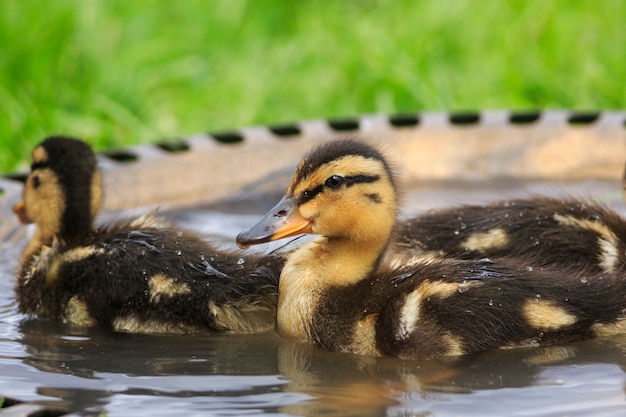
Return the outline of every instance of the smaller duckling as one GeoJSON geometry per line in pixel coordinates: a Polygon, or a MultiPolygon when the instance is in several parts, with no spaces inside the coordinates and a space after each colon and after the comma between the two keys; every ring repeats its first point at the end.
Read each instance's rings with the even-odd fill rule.
{"type": "Polygon", "coordinates": [[[94,153],[88,145],[78,140],[64,137],[51,137],[39,144],[32,153],[32,166],[24,187],[23,201],[15,205],[14,210],[23,223],[35,223],[35,233],[22,254],[16,288],[18,306],[22,313],[55,319],[77,326],[105,326],[117,331],[153,333],[232,332],[254,332],[268,330],[274,326],[278,278],[284,261],[278,254],[261,257],[218,249],[192,232],[174,227],[152,214],[94,229],[93,222],[100,208],[102,197],[101,176],[94,153]]]}
{"type": "Polygon", "coordinates": [[[349,139],[332,141],[315,148],[301,161],[283,199],[256,224],[238,235],[237,242],[242,247],[301,234],[316,234],[316,238],[289,254],[280,277],[276,329],[285,338],[313,343],[329,350],[376,356],[391,356],[409,359],[427,358],[439,355],[461,355],[491,349],[564,343],[596,336],[624,332],[624,313],[626,306],[626,294],[621,273],[598,272],[592,268],[567,268],[562,265],[528,269],[529,262],[523,256],[465,260],[436,256],[431,253],[412,258],[410,264],[402,265],[386,260],[396,222],[398,195],[396,175],[380,150],[368,143],[349,139]]]}
{"type": "Polygon", "coordinates": [[[398,257],[405,262],[413,256],[429,252],[442,256],[463,259],[476,259],[509,256],[526,258],[535,267],[558,265],[566,267],[589,269],[594,274],[626,272],[626,221],[612,210],[598,203],[569,199],[561,200],[543,197],[536,198],[502,201],[485,205],[470,205],[434,210],[414,218],[399,222],[389,253],[391,257],[398,257]]]}

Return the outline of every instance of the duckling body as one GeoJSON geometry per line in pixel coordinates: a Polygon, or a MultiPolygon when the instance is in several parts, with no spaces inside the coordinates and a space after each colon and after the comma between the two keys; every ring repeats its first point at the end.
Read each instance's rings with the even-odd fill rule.
{"type": "Polygon", "coordinates": [[[522,256],[535,266],[559,265],[569,267],[589,268],[592,273],[626,271],[626,223],[617,213],[598,203],[537,197],[530,199],[518,199],[498,202],[487,205],[468,205],[432,211],[400,223],[394,236],[392,253],[400,253],[410,258],[414,253],[433,252],[442,256],[463,259],[479,259],[485,257],[522,256]]]}
{"type": "MultiPolygon", "coordinates": [[[[556,344],[623,332],[621,321],[626,300],[623,291],[613,291],[622,281],[615,277],[598,277],[581,279],[578,270],[544,269],[537,273],[531,272],[514,260],[476,261],[425,259],[404,273],[379,271],[374,278],[348,286],[329,286],[320,292],[314,308],[309,314],[300,314],[307,325],[293,333],[289,324],[280,332],[287,337],[311,342],[330,350],[377,356],[392,356],[407,359],[419,359],[442,355],[460,355],[491,349],[556,344]]],[[[295,308],[288,315],[299,315],[295,308]]]]}
{"type": "Polygon", "coordinates": [[[459,355],[488,349],[560,343],[624,331],[621,325],[626,301],[622,274],[592,266],[571,268],[563,265],[534,267],[533,259],[522,254],[491,259],[454,259],[427,249],[403,265],[389,259],[398,201],[394,174],[385,158],[374,146],[355,140],[341,140],[327,143],[311,151],[300,164],[284,197],[261,221],[237,236],[241,247],[304,233],[321,235],[289,255],[280,279],[276,330],[285,337],[316,344],[329,350],[379,356],[394,356],[404,358],[424,358],[440,355],[459,355]]]}
{"type": "Polygon", "coordinates": [[[16,288],[19,309],[23,313],[56,319],[78,326],[105,326],[120,331],[159,333],[223,332],[252,332],[266,330],[274,326],[278,277],[284,260],[278,256],[250,256],[234,251],[221,250],[192,232],[174,227],[152,214],[95,229],[91,225],[100,205],[101,191],[95,156],[87,144],[67,138],[49,138],[33,151],[33,165],[25,186],[24,201],[14,209],[22,221],[36,223],[35,236],[25,249],[21,262],[16,288]]]}

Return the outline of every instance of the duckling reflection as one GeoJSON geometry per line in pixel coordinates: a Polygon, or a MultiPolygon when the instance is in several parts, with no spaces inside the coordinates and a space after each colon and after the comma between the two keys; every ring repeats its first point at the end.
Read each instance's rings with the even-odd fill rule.
{"type": "Polygon", "coordinates": [[[477,354],[455,357],[439,357],[428,360],[406,361],[391,358],[332,353],[318,348],[310,344],[282,340],[279,349],[279,370],[290,382],[284,389],[290,392],[300,392],[311,396],[312,400],[281,408],[284,413],[299,415],[331,415],[366,416],[395,415],[389,410],[411,410],[411,415],[428,415],[433,403],[453,400],[455,395],[465,395],[480,391],[513,388],[525,388],[546,384],[546,375],[558,375],[574,368],[587,366],[593,375],[593,368],[601,369],[607,365],[613,365],[626,370],[626,336],[619,336],[612,338],[595,339],[562,346],[548,346],[490,351],[477,354]]]}
{"type": "Polygon", "coordinates": [[[166,334],[137,334],[121,332],[113,332],[97,327],[73,328],[71,332],[59,321],[32,318],[22,321],[19,327],[22,337],[19,341],[28,355],[21,359],[24,363],[44,372],[72,375],[90,379],[106,374],[116,374],[136,376],[221,375],[275,375],[277,371],[276,353],[280,338],[273,332],[219,335],[211,334],[172,335],[166,334]]]}
{"type": "Polygon", "coordinates": [[[101,177],[93,150],[83,142],[71,138],[53,137],[45,140],[33,150],[31,171],[24,187],[23,200],[13,208],[23,223],[35,223],[35,233],[22,255],[16,289],[20,312],[58,320],[74,326],[103,326],[118,331],[153,333],[253,332],[270,330],[274,326],[278,277],[284,260],[278,255],[258,256],[219,249],[192,232],[175,227],[152,214],[93,229],[93,222],[100,208],[102,198],[101,177]]]}

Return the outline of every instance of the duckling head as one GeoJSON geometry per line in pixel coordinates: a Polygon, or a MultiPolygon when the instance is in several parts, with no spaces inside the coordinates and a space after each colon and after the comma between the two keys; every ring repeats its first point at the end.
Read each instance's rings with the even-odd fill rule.
{"type": "Polygon", "coordinates": [[[393,169],[380,151],[369,143],[354,139],[342,139],[328,142],[317,147],[308,153],[298,166],[285,195],[280,202],[257,223],[238,235],[237,244],[243,248],[252,245],[297,235],[311,233],[325,236],[328,240],[358,242],[365,244],[376,242],[387,243],[395,221],[398,199],[393,169]]]}
{"type": "Polygon", "coordinates": [[[102,194],[101,179],[95,155],[90,147],[80,140],[63,137],[50,137],[43,141],[33,150],[31,169],[26,181],[23,192],[23,199],[13,207],[13,210],[23,224],[35,223],[38,240],[43,244],[49,244],[55,236],[68,242],[83,235],[90,231],[95,217],[101,205],[102,194]]]}

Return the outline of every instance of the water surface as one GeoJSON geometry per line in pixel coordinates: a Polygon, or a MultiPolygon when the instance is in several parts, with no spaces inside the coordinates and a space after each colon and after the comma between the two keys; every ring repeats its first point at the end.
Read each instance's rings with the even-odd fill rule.
{"type": "MultiPolygon", "coordinates": [[[[272,332],[255,335],[198,335],[188,336],[142,335],[110,332],[100,329],[76,329],[46,320],[24,317],[18,313],[13,293],[14,271],[25,237],[19,234],[0,246],[0,394],[17,400],[34,402],[81,415],[210,416],[300,415],[367,416],[626,416],[626,337],[605,338],[560,346],[496,351],[461,358],[420,361],[372,358],[327,352],[312,346],[284,341],[272,332]]],[[[405,216],[433,207],[533,194],[556,195],[569,194],[600,199],[624,213],[620,184],[604,182],[555,183],[502,181],[488,184],[433,184],[412,189],[405,197],[405,216]]],[[[167,214],[184,226],[200,230],[230,246],[234,236],[272,205],[276,195],[260,201],[232,201],[167,214]]]]}

